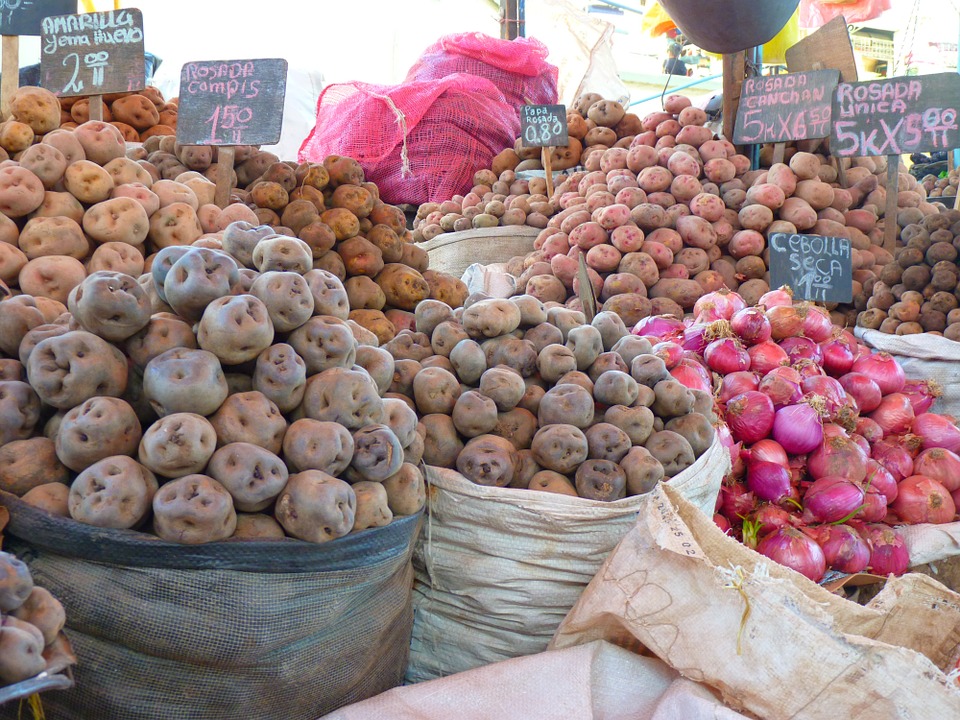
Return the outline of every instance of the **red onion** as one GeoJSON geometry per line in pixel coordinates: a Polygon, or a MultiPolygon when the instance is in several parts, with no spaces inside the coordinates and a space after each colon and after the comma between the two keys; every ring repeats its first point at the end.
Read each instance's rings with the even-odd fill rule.
{"type": "MultiPolygon", "coordinates": [[[[731,457],[731,470],[729,475],[735,479],[744,480],[746,471],[746,460],[742,457],[743,449],[743,442],[736,442],[728,451],[731,457]]],[[[730,432],[728,427],[724,422],[724,427],[727,427],[727,432],[730,432]]]]}
{"type": "Polygon", "coordinates": [[[798,521],[797,517],[793,515],[785,509],[773,504],[766,503],[761,505],[755,510],[750,519],[758,525],[757,536],[762,538],[771,532],[786,527],[795,527],[798,521]]]}
{"type": "Polygon", "coordinates": [[[882,398],[882,394],[878,385],[870,378],[862,373],[850,372],[839,378],[840,385],[855,401],[860,413],[870,413],[880,405],[882,398]]]}
{"type": "Polygon", "coordinates": [[[651,353],[663,360],[668,370],[674,369],[683,357],[684,349],[679,343],[672,341],[663,341],[653,345],[651,353]]]}
{"type": "Polygon", "coordinates": [[[808,472],[814,480],[826,477],[841,477],[856,483],[862,482],[866,475],[866,458],[859,447],[847,437],[835,436],[826,438],[821,446],[817,448],[809,454],[807,464],[808,472]]]}
{"type": "Polygon", "coordinates": [[[788,464],[788,468],[791,474],[791,482],[795,487],[806,475],[807,455],[793,455],[789,457],[788,464]]]}
{"type": "MultiPolygon", "coordinates": [[[[871,445],[871,457],[887,470],[897,483],[906,477],[914,474],[913,458],[909,451],[904,445],[902,440],[891,436],[871,445]]],[[[893,500],[892,496],[888,495],[888,499],[893,500]]]]}
{"type": "Polygon", "coordinates": [[[872,573],[885,576],[890,574],[897,575],[903,575],[909,566],[909,555],[902,536],[895,530],[887,525],[870,523],[864,525],[861,533],[872,549],[868,568],[872,573]]]}
{"type": "Polygon", "coordinates": [[[931,448],[921,452],[915,459],[913,467],[914,473],[928,477],[939,482],[951,493],[960,489],[960,456],[943,448],[931,448]]]}
{"type": "Polygon", "coordinates": [[[812,377],[824,376],[825,374],[821,366],[816,361],[805,359],[803,359],[793,363],[793,367],[797,372],[801,379],[801,383],[805,379],[812,377]]]}
{"type": "Polygon", "coordinates": [[[935,402],[942,394],[942,389],[940,385],[933,381],[911,381],[907,380],[901,392],[909,398],[913,407],[916,416],[929,411],[935,402]]]}
{"type": "Polygon", "coordinates": [[[777,503],[790,496],[790,472],[784,467],[773,462],[753,461],[747,464],[747,484],[749,488],[759,499],[777,503]]]}
{"type": "Polygon", "coordinates": [[[890,354],[880,352],[858,358],[851,371],[865,374],[876,382],[884,396],[899,392],[905,385],[905,375],[902,368],[890,354]]]}
{"type": "Polygon", "coordinates": [[[682,358],[676,366],[670,369],[670,375],[676,380],[685,386],[691,389],[697,389],[712,393],[712,379],[708,370],[700,363],[687,358],[682,358]]]}
{"type": "Polygon", "coordinates": [[[812,406],[803,403],[783,407],[776,411],[772,431],[774,440],[781,444],[786,452],[793,455],[804,454],[808,453],[819,447],[823,441],[823,430],[822,423],[819,413],[812,406]]]}
{"type": "Polygon", "coordinates": [[[819,366],[822,362],[822,352],[818,344],[806,337],[787,337],[778,343],[787,354],[792,365],[802,360],[812,360],[819,366]]]}
{"type": "Polygon", "coordinates": [[[722,509],[723,514],[729,519],[746,517],[753,512],[757,504],[756,496],[747,487],[745,483],[739,482],[729,482],[725,480],[721,487],[722,509]]]}
{"type": "MultiPolygon", "coordinates": [[[[882,429],[885,435],[901,434],[910,430],[915,418],[912,406],[908,397],[898,392],[884,396],[876,409],[869,415],[882,429]]],[[[958,436],[960,438],[960,430],[957,430],[958,436]]]]}
{"type": "Polygon", "coordinates": [[[882,439],[883,435],[883,430],[876,422],[866,417],[859,417],[854,430],[872,444],[882,439]]]}
{"type": "Polygon", "coordinates": [[[944,416],[932,413],[924,413],[916,417],[913,426],[913,432],[922,439],[922,445],[924,449],[933,448],[944,448],[960,455],[960,429],[944,416]]]}
{"type": "Polygon", "coordinates": [[[649,316],[640,320],[631,331],[633,335],[652,337],[662,339],[671,339],[680,335],[683,331],[685,326],[682,321],[670,316],[649,316]]]}
{"type": "Polygon", "coordinates": [[[820,547],[814,540],[795,528],[782,528],[771,533],[761,540],[757,547],[758,552],[780,564],[790,568],[798,572],[814,582],[820,582],[826,571],[826,560],[820,547]]]}
{"type": "Polygon", "coordinates": [[[960,490],[959,490],[951,492],[951,496],[958,507],[960,507],[960,490]]]}
{"type": "Polygon", "coordinates": [[[752,390],[757,390],[759,383],[759,379],[755,373],[747,371],[740,371],[726,375],[722,378],[720,388],[718,400],[722,403],[726,403],[730,399],[736,395],[752,390]]]}
{"type": "Polygon", "coordinates": [[[823,359],[822,364],[823,368],[830,376],[839,378],[850,371],[856,359],[856,345],[850,342],[842,335],[836,338],[830,339],[820,344],[823,359]]]}
{"type": "Polygon", "coordinates": [[[822,549],[828,568],[848,574],[863,572],[868,565],[870,557],[870,548],[868,544],[855,529],[847,525],[826,525],[811,529],[814,538],[822,549]]]}
{"type": "Polygon", "coordinates": [[[956,515],[956,506],[949,491],[937,481],[922,475],[911,475],[898,483],[898,497],[891,503],[891,507],[901,521],[907,524],[931,523],[938,524],[952,522],[956,515]]]}
{"type": "Polygon", "coordinates": [[[720,514],[714,514],[713,519],[714,523],[727,535],[731,534],[731,525],[728,519],[724,516],[720,514]]]}
{"type": "Polygon", "coordinates": [[[788,455],[784,448],[777,442],[771,439],[763,439],[753,444],[749,449],[745,449],[741,451],[741,456],[748,462],[758,461],[769,462],[782,465],[787,467],[788,461],[788,455]]]}
{"type": "Polygon", "coordinates": [[[834,326],[828,312],[815,305],[803,303],[798,310],[802,318],[802,329],[803,335],[816,343],[821,343],[830,339],[834,331],[834,326]]]}
{"type": "Polygon", "coordinates": [[[836,522],[852,516],[863,503],[864,497],[864,491],[860,486],[840,476],[823,476],[815,481],[808,489],[804,496],[804,505],[818,522],[836,522]]]}
{"type": "Polygon", "coordinates": [[[771,338],[775,341],[780,341],[789,337],[795,337],[801,335],[803,327],[803,320],[796,308],[792,306],[776,306],[771,308],[766,311],[766,315],[771,325],[771,338]]]}
{"type": "Polygon", "coordinates": [[[855,442],[859,446],[865,457],[869,458],[871,449],[870,443],[862,436],[854,432],[849,435],[851,440],[855,442]]]}
{"type": "Polygon", "coordinates": [[[683,331],[680,341],[681,346],[687,351],[691,351],[702,354],[708,343],[708,329],[710,325],[706,323],[695,323],[683,331]]]}
{"type": "Polygon", "coordinates": [[[748,352],[751,362],[751,368],[761,375],[765,375],[775,367],[789,365],[790,361],[786,352],[775,343],[771,341],[764,341],[749,347],[748,352]]]}
{"type": "Polygon", "coordinates": [[[750,367],[750,358],[747,352],[737,340],[732,338],[720,338],[709,343],[704,351],[704,359],[709,369],[722,375],[740,371],[747,371],[750,367]]]}
{"type": "Polygon", "coordinates": [[[713,322],[717,320],[730,320],[734,313],[744,308],[746,304],[742,297],[737,294],[726,289],[722,289],[701,296],[694,305],[693,312],[697,322],[713,322]]]}
{"type": "Polygon", "coordinates": [[[801,388],[805,395],[815,395],[821,397],[825,402],[828,415],[835,415],[845,403],[847,398],[846,392],[841,384],[835,379],[825,375],[821,375],[804,378],[801,388]]]}
{"type": "Polygon", "coordinates": [[[769,309],[778,306],[793,306],[793,300],[792,294],[786,287],[769,291],[761,296],[758,301],[757,305],[769,309]]]}
{"type": "Polygon", "coordinates": [[[774,419],[774,411],[773,404],[769,397],[759,391],[748,391],[732,398],[727,404],[726,411],[726,418],[734,438],[748,444],[754,443],[768,436],[772,428],[774,419]]]}
{"type": "Polygon", "coordinates": [[[823,428],[824,438],[827,439],[835,437],[849,438],[849,434],[844,427],[832,422],[825,422],[823,428]]]}
{"type": "Polygon", "coordinates": [[[893,475],[882,465],[871,457],[866,464],[867,470],[864,482],[865,487],[868,491],[875,490],[884,495],[886,504],[895,499],[898,493],[897,482],[893,475]]]}
{"type": "Polygon", "coordinates": [[[885,520],[888,512],[888,500],[885,495],[869,487],[865,493],[863,505],[855,517],[866,522],[881,522],[885,520]]]}
{"type": "Polygon", "coordinates": [[[749,307],[735,313],[730,321],[732,330],[746,345],[754,345],[769,340],[771,336],[771,326],[763,311],[756,307],[749,307]]]}
{"type": "Polygon", "coordinates": [[[788,375],[771,371],[765,375],[758,385],[758,390],[769,396],[776,409],[797,403],[802,399],[803,395],[800,384],[789,379],[788,375]]]}

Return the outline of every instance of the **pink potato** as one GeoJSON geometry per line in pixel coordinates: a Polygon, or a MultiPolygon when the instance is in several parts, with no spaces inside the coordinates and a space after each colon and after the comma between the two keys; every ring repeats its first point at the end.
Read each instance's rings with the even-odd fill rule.
{"type": "Polygon", "coordinates": [[[589,267],[599,272],[611,272],[617,269],[622,257],[621,252],[614,247],[607,245],[599,245],[590,249],[586,255],[586,261],[589,267]]]}
{"type": "Polygon", "coordinates": [[[578,209],[563,220],[559,226],[561,231],[570,234],[574,228],[591,221],[591,213],[584,209],[578,209]]]}
{"type": "Polygon", "coordinates": [[[670,192],[677,201],[682,202],[688,202],[702,192],[702,186],[699,180],[695,176],[682,174],[675,177],[671,183],[670,192]]]}
{"type": "Polygon", "coordinates": [[[649,240],[645,240],[639,250],[647,254],[652,257],[658,268],[661,270],[665,269],[673,263],[674,253],[665,245],[659,242],[649,240]]]}
{"type": "Polygon", "coordinates": [[[678,121],[672,118],[665,120],[656,126],[655,131],[658,138],[663,138],[669,136],[675,137],[680,131],[681,127],[678,121]]]}
{"type": "Polygon", "coordinates": [[[703,293],[703,289],[695,280],[675,279],[662,279],[649,290],[652,298],[665,297],[675,302],[686,310],[690,310],[703,293]]]}
{"type": "Polygon", "coordinates": [[[596,217],[596,221],[604,230],[611,230],[627,224],[631,219],[630,215],[631,209],[625,205],[612,204],[599,210],[595,213],[596,217]]]}
{"type": "Polygon", "coordinates": [[[594,216],[598,210],[602,209],[614,203],[615,199],[614,195],[608,191],[605,186],[593,186],[588,190],[587,201],[584,207],[587,211],[591,213],[591,218],[595,220],[594,216]]]}
{"type": "Polygon", "coordinates": [[[684,243],[691,247],[705,250],[717,244],[717,236],[711,224],[706,219],[693,215],[677,218],[676,226],[684,243]]]}
{"type": "Polygon", "coordinates": [[[660,227],[646,236],[648,240],[661,243],[671,250],[671,252],[676,253],[682,249],[683,245],[682,237],[675,229],[664,227],[660,227]]]}
{"type": "Polygon", "coordinates": [[[796,189],[797,183],[797,177],[788,165],[782,163],[778,163],[771,166],[767,172],[767,182],[779,187],[787,197],[792,196],[796,189]]]}
{"type": "Polygon", "coordinates": [[[795,196],[804,200],[815,210],[821,210],[828,207],[833,203],[834,195],[834,189],[828,184],[823,182],[818,179],[812,179],[808,180],[801,180],[797,185],[795,196]]]}
{"type": "Polygon", "coordinates": [[[670,155],[667,163],[667,167],[674,176],[681,175],[689,175],[695,178],[699,177],[701,168],[700,163],[693,157],[686,153],[677,151],[670,155]]]}
{"type": "MultiPolygon", "coordinates": [[[[713,131],[708,128],[697,125],[685,125],[677,135],[677,142],[691,145],[698,148],[713,138],[713,131]]],[[[696,109],[698,112],[703,113],[702,110],[696,109]]],[[[681,120],[681,126],[684,121],[681,120]]]]}
{"type": "Polygon", "coordinates": [[[723,211],[726,207],[723,200],[716,195],[705,193],[700,193],[691,199],[689,205],[692,214],[711,222],[718,222],[723,216],[723,211]]]}
{"type": "Polygon", "coordinates": [[[707,140],[698,147],[698,151],[704,163],[716,158],[727,159],[727,149],[723,142],[716,140],[707,140]]]}
{"type": "Polygon", "coordinates": [[[640,250],[644,242],[644,232],[634,225],[623,225],[614,229],[610,236],[610,242],[616,249],[623,253],[635,252],[640,250]]]}
{"type": "Polygon", "coordinates": [[[667,217],[664,209],[660,206],[652,202],[647,202],[636,206],[631,211],[631,220],[641,229],[645,232],[651,231],[667,226],[667,217]]]}
{"type": "Polygon", "coordinates": [[[803,231],[812,228],[818,220],[816,212],[804,199],[796,197],[790,197],[785,200],[779,211],[779,219],[792,223],[798,230],[803,231]]]}
{"type": "Polygon", "coordinates": [[[106,122],[91,120],[83,123],[74,129],[74,134],[82,147],[86,159],[102,166],[114,159],[125,156],[126,144],[118,128],[106,122]]]}
{"type": "Polygon", "coordinates": [[[729,156],[729,160],[735,165],[737,175],[741,175],[749,171],[751,164],[750,158],[741,154],[736,154],[729,156]]]}
{"type": "Polygon", "coordinates": [[[687,96],[676,94],[672,94],[665,99],[664,104],[665,111],[672,114],[680,114],[687,108],[691,107],[692,103],[691,99],[687,96]]]}
{"type": "Polygon", "coordinates": [[[818,172],[820,165],[820,161],[818,157],[812,153],[802,152],[797,152],[789,159],[789,167],[795,174],[798,180],[808,180],[818,178],[818,172]]]}
{"type": "Polygon", "coordinates": [[[598,223],[590,221],[576,227],[572,229],[569,235],[570,248],[577,247],[585,250],[607,242],[608,238],[607,231],[598,223]]]}
{"type": "Polygon", "coordinates": [[[765,245],[765,240],[763,235],[755,230],[749,229],[741,230],[734,234],[727,246],[727,252],[734,258],[739,259],[748,256],[758,256],[763,252],[765,245]]]}
{"type": "Polygon", "coordinates": [[[553,256],[561,254],[565,255],[569,251],[570,247],[568,236],[564,233],[557,233],[546,240],[540,249],[543,254],[545,259],[549,261],[553,256]]]}
{"type": "Polygon", "coordinates": [[[646,193],[638,187],[625,187],[618,192],[615,197],[615,203],[625,205],[632,210],[637,206],[647,201],[646,193]]]}
{"type": "Polygon", "coordinates": [[[712,182],[720,184],[733,180],[737,175],[737,167],[731,160],[721,157],[716,157],[706,161],[704,168],[704,172],[707,178],[712,182]]]}
{"type": "Polygon", "coordinates": [[[648,201],[661,207],[667,209],[678,204],[676,199],[670,192],[653,192],[648,195],[648,201]]]}
{"type": "Polygon", "coordinates": [[[685,247],[675,257],[675,263],[679,263],[687,268],[690,277],[709,268],[710,259],[705,250],[693,247],[685,247]]]}
{"type": "Polygon", "coordinates": [[[629,170],[625,169],[616,169],[608,172],[606,182],[609,191],[615,195],[625,188],[638,188],[638,184],[636,179],[636,175],[629,170]]]}
{"type": "Polygon", "coordinates": [[[36,210],[44,200],[45,192],[44,186],[39,178],[26,168],[15,165],[6,165],[0,169],[0,213],[12,218],[22,217],[36,210]]]}
{"type": "Polygon", "coordinates": [[[638,176],[638,186],[647,193],[667,191],[673,179],[673,174],[666,168],[658,166],[651,166],[642,170],[638,176]]]}
{"type": "Polygon", "coordinates": [[[647,290],[642,280],[633,274],[627,273],[610,273],[604,280],[603,286],[600,293],[601,300],[605,302],[610,298],[619,295],[625,294],[638,295],[645,298],[647,294],[647,290]]]}
{"type": "Polygon", "coordinates": [[[720,219],[712,223],[713,228],[717,235],[717,247],[721,248],[725,247],[734,234],[739,228],[739,226],[735,227],[730,221],[722,216],[720,219]]]}
{"type": "MultiPolygon", "coordinates": [[[[674,111],[665,105],[666,112],[653,112],[644,117],[641,122],[641,126],[644,131],[654,131],[659,124],[665,121],[673,118],[674,111]]],[[[683,96],[670,96],[666,102],[670,102],[671,98],[683,96]]],[[[690,104],[689,99],[685,98],[688,106],[690,104]]],[[[675,111],[678,113],[682,106],[675,111]]]]}
{"type": "Polygon", "coordinates": [[[762,205],[772,210],[780,209],[786,197],[783,189],[776,185],[771,183],[758,183],[749,188],[746,193],[746,202],[749,204],[757,204],[762,205]]]}
{"type": "Polygon", "coordinates": [[[624,255],[618,268],[619,272],[633,274],[642,280],[646,287],[650,287],[657,282],[660,276],[658,268],[653,259],[645,253],[641,252],[633,252],[624,255]]]}
{"type": "Polygon", "coordinates": [[[604,172],[614,169],[627,167],[627,160],[628,150],[624,148],[612,147],[602,153],[600,160],[600,169],[604,172]]]}
{"type": "Polygon", "coordinates": [[[674,263],[669,267],[661,271],[659,275],[661,279],[689,279],[689,270],[685,265],[678,263],[674,263]]]}
{"type": "Polygon", "coordinates": [[[676,145],[675,135],[666,135],[664,136],[659,136],[655,145],[655,148],[658,150],[665,148],[670,148],[676,145]]]}
{"type": "Polygon", "coordinates": [[[657,152],[653,147],[646,145],[636,145],[628,151],[626,160],[628,169],[635,173],[639,173],[646,168],[658,165],[659,157],[657,152]]]}
{"type": "Polygon", "coordinates": [[[578,272],[579,266],[577,260],[565,255],[557,255],[551,259],[550,264],[554,275],[568,288],[572,288],[574,278],[578,272]]]}
{"type": "Polygon", "coordinates": [[[739,211],[738,216],[740,224],[743,228],[761,231],[765,230],[773,221],[773,213],[771,209],[763,205],[746,205],[739,211]]]}

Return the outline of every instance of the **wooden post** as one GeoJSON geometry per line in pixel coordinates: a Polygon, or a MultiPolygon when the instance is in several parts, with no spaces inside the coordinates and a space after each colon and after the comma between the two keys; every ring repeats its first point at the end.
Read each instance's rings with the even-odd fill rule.
{"type": "Polygon", "coordinates": [[[723,120],[723,134],[728,141],[732,142],[733,135],[738,111],[740,94],[745,74],[745,57],[743,52],[723,55],[723,104],[722,108],[723,120]]]}
{"type": "Polygon", "coordinates": [[[0,71],[2,71],[2,81],[0,81],[0,119],[5,120],[9,117],[10,100],[19,87],[19,36],[3,35],[2,40],[2,49],[0,49],[0,71]]]}
{"type": "Polygon", "coordinates": [[[585,258],[585,253],[581,250],[578,256],[578,280],[579,288],[578,295],[581,301],[587,324],[591,324],[597,313],[597,302],[592,283],[591,283],[585,258]]]}
{"type": "Polygon", "coordinates": [[[893,254],[895,250],[898,228],[897,219],[899,184],[899,169],[900,155],[887,155],[887,166],[886,201],[884,219],[884,249],[893,254]]]}
{"type": "Polygon", "coordinates": [[[771,164],[774,165],[774,164],[783,163],[784,159],[785,151],[785,143],[779,142],[774,144],[771,164]]]}
{"type": "Polygon", "coordinates": [[[845,167],[843,158],[835,157],[831,156],[831,160],[835,162],[838,174],[838,180],[840,184],[840,187],[844,188],[848,187],[846,178],[845,167]]]}
{"type": "Polygon", "coordinates": [[[89,116],[90,120],[103,121],[103,95],[91,95],[89,98],[89,116]]]}
{"type": "Polygon", "coordinates": [[[234,165],[235,153],[235,146],[222,146],[218,148],[218,155],[216,177],[215,203],[219,208],[224,208],[229,204],[230,196],[232,189],[232,177],[234,165]]]}
{"type": "Polygon", "coordinates": [[[547,197],[548,199],[552,199],[554,192],[554,184],[552,166],[552,152],[553,148],[544,147],[542,148],[541,159],[545,173],[547,197]]]}

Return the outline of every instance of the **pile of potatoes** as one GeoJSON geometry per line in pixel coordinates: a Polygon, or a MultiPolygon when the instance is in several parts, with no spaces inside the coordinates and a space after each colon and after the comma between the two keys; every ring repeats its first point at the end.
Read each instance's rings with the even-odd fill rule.
{"type": "Polygon", "coordinates": [[[47,669],[49,661],[44,652],[52,650],[65,624],[65,614],[62,605],[48,590],[34,585],[28,566],[9,552],[0,552],[0,686],[14,684],[34,677],[47,669]]]}
{"type": "Polygon", "coordinates": [[[905,208],[898,213],[898,223],[902,226],[901,239],[905,244],[898,247],[893,260],[883,267],[868,299],[865,310],[858,315],[856,324],[865,328],[903,335],[927,332],[944,336],[955,341],[960,341],[960,236],[960,211],[943,209],[939,213],[926,215],[916,208],[905,208]]]}
{"type": "MultiPolygon", "coordinates": [[[[178,97],[167,101],[157,87],[149,86],[141,91],[109,94],[103,96],[103,121],[110,123],[120,131],[126,142],[139,143],[155,136],[172,136],[176,134],[178,107],[178,97]]],[[[59,128],[72,129],[90,120],[89,96],[76,96],[60,98],[60,119],[59,128]]]]}
{"type": "Polygon", "coordinates": [[[583,313],[527,295],[495,300],[478,294],[470,297],[461,311],[430,299],[418,305],[416,332],[404,331],[387,347],[393,356],[394,372],[387,397],[396,397],[415,409],[425,430],[423,460],[430,465],[455,468],[472,482],[488,486],[526,488],[601,501],[612,501],[645,492],[685,470],[713,443],[713,396],[688,389],[671,377],[661,359],[652,354],[648,340],[630,334],[619,315],[602,311],[587,325],[583,313]]]}
{"type": "Polygon", "coordinates": [[[237,222],[223,232],[223,249],[173,245],[160,249],[142,280],[118,271],[93,271],[70,293],[66,307],[24,294],[0,301],[0,488],[52,513],[95,526],[116,529],[150,529],[166,541],[192,544],[238,538],[292,537],[320,543],[418,512],[424,501],[423,477],[417,467],[423,445],[416,414],[404,403],[384,398],[393,375],[392,355],[381,349],[375,335],[349,319],[348,291],[334,274],[312,267],[311,252],[303,241],[237,222]]]}
{"type": "MultiPolygon", "coordinates": [[[[846,172],[846,188],[839,187],[837,166],[823,155],[791,150],[787,163],[778,163],[766,169],[751,170],[748,158],[704,126],[706,115],[684,96],[669,96],[664,111],[646,116],[629,146],[597,150],[584,159],[584,168],[559,184],[553,200],[560,206],[536,241],[534,253],[511,259],[507,270],[519,278],[518,292],[579,307],[576,293],[578,257],[584,253],[593,290],[605,307],[631,320],[650,314],[683,315],[702,294],[727,286],[752,303],[769,289],[767,237],[774,232],[799,232],[849,237],[854,249],[855,293],[860,305],[838,309],[833,318],[841,324],[852,324],[881,268],[892,259],[882,248],[883,228],[885,158],[858,158],[846,172]]],[[[919,209],[924,215],[937,212],[922,186],[905,172],[900,175],[900,206],[919,209]]]]}
{"type": "MultiPolygon", "coordinates": [[[[541,161],[542,149],[538,147],[523,147],[519,137],[513,147],[505,149],[495,157],[490,168],[478,171],[474,176],[474,185],[469,193],[442,203],[426,203],[419,207],[413,233],[415,242],[428,241],[443,233],[502,226],[546,227],[548,219],[558,210],[557,205],[548,201],[545,178],[517,179],[517,172],[544,169],[541,161]]],[[[567,113],[569,145],[551,150],[551,167],[554,172],[563,172],[583,164],[590,155],[615,147],[628,148],[640,129],[640,117],[626,111],[620,103],[604,99],[594,92],[580,95],[567,113]]]]}
{"type": "Polygon", "coordinates": [[[947,173],[947,177],[940,177],[930,174],[922,178],[921,183],[930,198],[948,198],[954,202],[958,193],[958,185],[960,185],[960,169],[955,169],[947,173]]]}

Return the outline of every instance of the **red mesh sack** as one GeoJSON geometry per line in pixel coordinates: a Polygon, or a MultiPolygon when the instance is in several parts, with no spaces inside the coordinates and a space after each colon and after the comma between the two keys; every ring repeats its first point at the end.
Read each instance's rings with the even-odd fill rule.
{"type": "Polygon", "coordinates": [[[558,67],[546,62],[549,49],[535,38],[521,38],[511,41],[494,38],[481,33],[461,33],[441,37],[439,41],[427,49],[408,72],[406,81],[435,80],[457,73],[468,73],[488,79],[502,92],[508,103],[515,107],[526,104],[555,104],[558,100],[558,67]]]}
{"type": "Polygon", "coordinates": [[[800,9],[800,26],[806,28],[819,28],[836,17],[842,15],[847,23],[865,22],[875,18],[891,8],[891,0],[801,0],[800,9]]]}
{"type": "Polygon", "coordinates": [[[503,94],[488,80],[473,75],[457,74],[434,81],[406,82],[396,86],[382,86],[354,82],[327,86],[318,99],[316,125],[300,147],[299,162],[322,162],[328,155],[344,155],[356,159],[365,171],[366,179],[377,184],[383,201],[390,204],[440,202],[470,191],[474,171],[489,167],[494,156],[506,147],[512,147],[519,131],[519,121],[516,109],[505,101],[503,94]]]}

